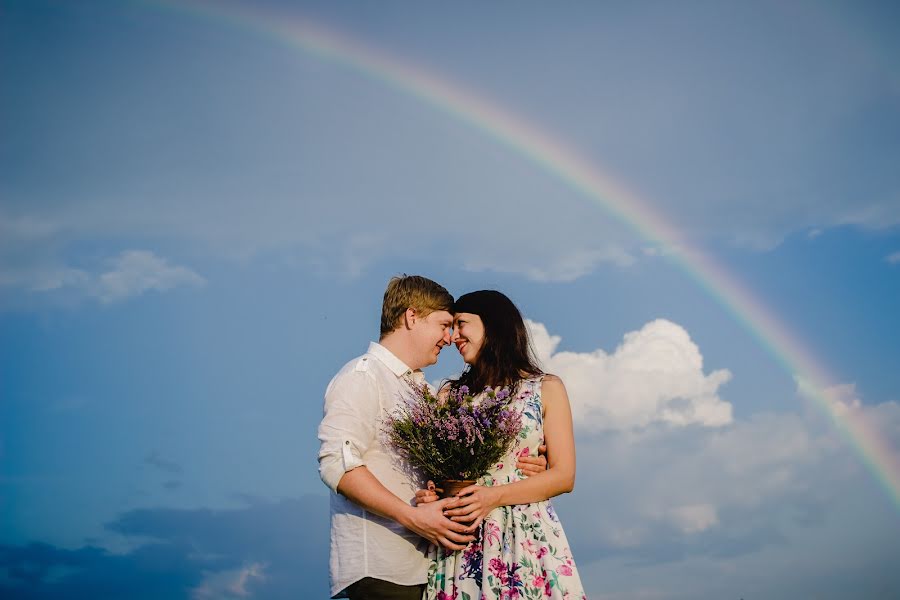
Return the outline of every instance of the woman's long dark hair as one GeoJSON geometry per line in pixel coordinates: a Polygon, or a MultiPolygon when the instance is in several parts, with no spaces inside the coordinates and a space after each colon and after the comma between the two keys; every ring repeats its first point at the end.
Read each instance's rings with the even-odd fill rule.
{"type": "Polygon", "coordinates": [[[480,316],[484,326],[484,339],[474,364],[468,366],[458,379],[449,381],[451,389],[457,389],[465,384],[472,393],[478,393],[488,386],[514,387],[523,377],[543,375],[543,371],[537,366],[522,315],[513,302],[501,292],[490,290],[481,290],[462,295],[454,304],[454,313],[471,313],[480,316]]]}

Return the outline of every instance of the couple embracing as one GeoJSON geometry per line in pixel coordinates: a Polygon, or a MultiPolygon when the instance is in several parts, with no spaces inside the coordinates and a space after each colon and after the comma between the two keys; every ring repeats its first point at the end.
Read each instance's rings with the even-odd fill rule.
{"type": "Polygon", "coordinates": [[[584,598],[583,589],[563,530],[548,499],[573,489],[575,474],[575,453],[571,413],[565,389],[560,379],[540,371],[532,357],[524,321],[516,306],[502,293],[485,290],[466,294],[455,300],[441,285],[421,276],[404,276],[391,279],[384,294],[379,343],[371,342],[366,353],[346,364],[331,381],[325,393],[324,417],[318,429],[320,477],[331,489],[331,544],[330,567],[332,596],[361,600],[584,598]],[[522,411],[521,429],[515,448],[478,481],[450,498],[438,499],[430,482],[415,481],[384,437],[381,422],[416,386],[427,385],[421,369],[436,363],[442,348],[454,342],[467,366],[459,378],[445,382],[438,394],[452,393],[464,386],[471,390],[503,387],[510,390],[510,407],[522,411]]]}

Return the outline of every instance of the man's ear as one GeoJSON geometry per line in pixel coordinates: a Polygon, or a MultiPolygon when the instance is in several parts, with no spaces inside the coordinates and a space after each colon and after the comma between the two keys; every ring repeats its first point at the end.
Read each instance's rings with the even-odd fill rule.
{"type": "Polygon", "coordinates": [[[418,317],[415,309],[410,307],[406,309],[404,316],[404,324],[407,329],[411,329],[415,323],[418,317]]]}

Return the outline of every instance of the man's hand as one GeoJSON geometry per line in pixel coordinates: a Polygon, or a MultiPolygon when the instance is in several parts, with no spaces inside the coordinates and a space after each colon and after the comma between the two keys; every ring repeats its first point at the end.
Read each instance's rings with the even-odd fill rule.
{"type": "Polygon", "coordinates": [[[469,529],[466,525],[452,521],[444,516],[443,512],[447,505],[455,503],[457,499],[445,499],[434,502],[430,502],[410,508],[404,521],[403,525],[431,542],[452,551],[463,550],[469,542],[473,541],[475,537],[467,533],[469,529]]]}
{"type": "Polygon", "coordinates": [[[546,450],[546,445],[541,445],[538,449],[539,454],[536,457],[526,456],[519,457],[516,464],[516,468],[522,471],[525,476],[533,476],[545,471],[547,467],[546,450]]]}

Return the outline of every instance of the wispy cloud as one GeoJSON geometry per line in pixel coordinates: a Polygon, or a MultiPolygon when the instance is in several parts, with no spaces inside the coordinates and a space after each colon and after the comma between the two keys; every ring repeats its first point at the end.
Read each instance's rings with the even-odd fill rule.
{"type": "MultiPolygon", "coordinates": [[[[389,45],[397,56],[420,56],[438,80],[449,56],[466,87],[497,104],[501,117],[511,113],[578,153],[604,177],[617,179],[646,199],[644,211],[617,211],[618,192],[589,195],[532,152],[521,153],[516,141],[503,146],[484,132],[492,123],[469,123],[397,90],[292,49],[270,47],[265,37],[234,37],[206,22],[212,46],[184,44],[179,51],[193,60],[169,65],[164,85],[153,72],[123,90],[102,79],[81,87],[55,143],[29,156],[29,171],[58,173],[55,177],[28,176],[12,162],[0,171],[3,181],[16,177],[16,197],[0,220],[0,257],[5,277],[39,254],[52,266],[66,265],[71,244],[137,237],[194,245],[214,256],[240,259],[269,252],[337,267],[351,275],[375,261],[412,253],[548,281],[567,281],[610,265],[627,266],[647,243],[613,216],[669,224],[689,241],[727,240],[757,248],[772,248],[791,232],[849,224],[879,228],[900,222],[890,151],[893,141],[870,123],[895,122],[897,111],[877,66],[885,51],[826,7],[787,10],[773,2],[735,13],[705,4],[651,19],[640,9],[605,19],[607,7],[555,12],[567,39],[548,54],[521,31],[503,30],[506,62],[484,61],[476,50],[497,43],[496,37],[474,31],[471,43],[460,43],[453,24],[500,17],[463,9],[436,22],[425,37],[439,44],[398,38],[385,25],[336,16],[335,27],[353,36],[361,26],[372,46],[389,45]],[[252,81],[257,93],[240,101],[214,71],[184,67],[237,51],[250,58],[262,47],[291,53],[291,86],[250,60],[235,65],[235,80],[252,81]],[[630,52],[628,31],[654,41],[638,53],[630,52]],[[541,90],[517,64],[531,64],[543,74],[541,90]],[[871,120],[846,121],[847,114],[860,114],[878,106],[871,120]],[[156,103],[132,102],[142,92],[155,93],[156,103]],[[207,97],[224,98],[220,109],[210,112],[207,97]],[[597,28],[589,33],[580,27],[587,13],[597,28]],[[450,212],[461,217],[446,240],[450,212]],[[375,230],[391,243],[364,241],[375,230]],[[554,91],[578,88],[562,102],[554,91]],[[847,193],[858,188],[864,171],[866,193],[847,193]],[[708,22],[700,33],[685,23],[708,22]],[[582,75],[602,71],[603,80],[582,75]],[[625,250],[610,254],[610,242],[625,250]],[[159,106],[179,107],[161,114],[159,106]]],[[[109,46],[109,37],[98,36],[72,53],[49,47],[31,57],[35,85],[53,85],[64,71],[90,73],[115,50],[123,74],[145,49],[140,43],[109,46]]],[[[103,280],[98,297],[106,302],[197,280],[186,272],[147,273],[165,268],[133,257],[103,280]]],[[[45,135],[46,123],[28,101],[28,86],[9,89],[14,144],[30,147],[45,135]]],[[[72,287],[85,273],[73,267],[26,283],[37,290],[72,287]]],[[[115,32],[129,15],[110,10],[97,26],[115,32]]],[[[543,23],[547,13],[537,6],[522,12],[523,23],[543,23]]]]}
{"type": "Polygon", "coordinates": [[[20,546],[0,545],[0,595],[4,598],[63,598],[74,600],[115,597],[143,600],[197,600],[206,598],[257,599],[309,597],[328,598],[328,499],[322,495],[274,502],[259,502],[232,510],[193,509],[142,509],[124,513],[108,525],[108,529],[140,542],[136,548],[121,555],[98,546],[69,550],[46,544],[35,544],[20,546]]]}
{"type": "Polygon", "coordinates": [[[0,284],[15,286],[25,285],[31,292],[47,295],[64,294],[76,298],[93,298],[104,304],[111,304],[139,296],[150,291],[163,292],[182,286],[201,287],[207,282],[204,278],[188,267],[170,264],[168,260],[146,250],[128,250],[102,262],[104,267],[92,274],[88,269],[37,265],[13,271],[5,280],[0,280],[0,284]]]}
{"type": "Polygon", "coordinates": [[[487,271],[517,273],[533,281],[544,282],[570,282],[593,272],[605,264],[621,268],[630,267],[636,262],[635,257],[619,245],[608,245],[602,248],[581,245],[577,243],[566,249],[559,241],[543,240],[540,248],[549,250],[545,253],[522,252],[518,249],[511,253],[506,249],[494,248],[492,243],[464,244],[456,252],[463,253],[464,268],[474,272],[487,271]]]}
{"type": "Polygon", "coordinates": [[[99,275],[91,287],[91,293],[99,298],[104,303],[111,303],[142,294],[148,291],[165,291],[180,285],[199,286],[205,285],[205,279],[186,267],[169,265],[167,261],[148,251],[131,250],[122,253],[111,261],[112,269],[99,275]]]}
{"type": "Polygon", "coordinates": [[[147,464],[168,474],[180,474],[183,472],[183,468],[177,463],[161,458],[157,452],[153,452],[146,457],[144,461],[147,464]]]}
{"type": "Polygon", "coordinates": [[[216,572],[207,574],[203,582],[193,590],[191,595],[194,600],[220,600],[241,599],[253,597],[249,587],[263,583],[266,579],[266,564],[255,562],[235,569],[216,572]]]}
{"type": "Polygon", "coordinates": [[[885,257],[885,259],[888,263],[893,265],[900,264],[900,251],[892,253],[885,257]]]}

